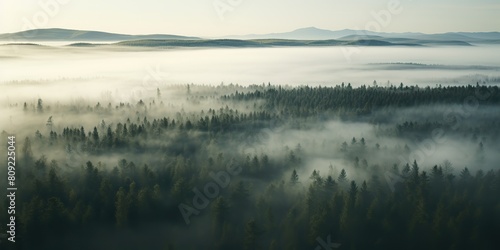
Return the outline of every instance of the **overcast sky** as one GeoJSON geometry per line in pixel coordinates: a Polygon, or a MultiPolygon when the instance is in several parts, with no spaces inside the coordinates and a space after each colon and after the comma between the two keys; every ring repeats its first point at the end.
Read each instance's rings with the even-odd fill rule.
{"type": "Polygon", "coordinates": [[[373,22],[379,22],[380,32],[413,32],[436,33],[455,31],[500,31],[500,0],[494,0],[0,0],[0,33],[15,32],[32,28],[63,28],[106,31],[119,33],[140,34],[158,33],[201,36],[215,36],[260,33],[283,32],[305,27],[314,27],[333,30],[346,29],[373,29],[373,22]],[[388,12],[390,2],[399,3],[399,7],[393,7],[399,11],[388,12]],[[379,21],[372,13],[390,13],[388,21],[386,14],[379,21]],[[44,7],[42,3],[50,3],[44,7]]]}

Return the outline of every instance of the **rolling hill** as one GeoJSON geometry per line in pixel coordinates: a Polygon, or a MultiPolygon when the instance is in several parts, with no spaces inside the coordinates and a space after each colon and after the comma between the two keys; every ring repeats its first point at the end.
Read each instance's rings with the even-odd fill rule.
{"type": "Polygon", "coordinates": [[[257,39],[249,40],[227,39],[211,39],[209,40],[140,40],[119,42],[111,45],[144,47],[237,47],[241,48],[262,47],[302,47],[307,46],[311,47],[326,46],[419,46],[418,44],[398,43],[393,43],[376,40],[360,40],[352,41],[330,40],[298,40],[276,39],[257,39]]]}
{"type": "Polygon", "coordinates": [[[335,39],[344,40],[344,38],[350,38],[375,39],[390,42],[396,42],[390,39],[408,39],[408,42],[416,42],[425,41],[429,44],[433,43],[450,44],[450,45],[462,43],[475,43],[479,44],[492,43],[500,43],[500,32],[451,32],[439,34],[428,34],[411,32],[397,33],[374,32],[363,30],[353,30],[347,29],[335,31],[323,29],[319,29],[315,27],[308,27],[295,30],[290,32],[262,34],[254,34],[238,36],[226,36],[222,38],[235,39],[285,39],[308,40],[324,40],[335,39]]]}
{"type": "Polygon", "coordinates": [[[335,31],[310,27],[295,30],[290,32],[237,36],[228,36],[220,38],[205,38],[164,34],[134,35],[110,33],[106,32],[63,29],[56,28],[31,30],[14,33],[0,34],[0,41],[5,41],[9,43],[30,43],[42,41],[61,41],[76,42],[70,46],[105,46],[97,43],[102,42],[115,42],[114,45],[125,46],[158,47],[258,47],[281,46],[340,46],[344,45],[363,46],[466,46],[477,44],[500,44],[500,32],[454,32],[438,34],[429,34],[408,32],[404,33],[388,33],[346,29],[335,31]]]}
{"type": "Polygon", "coordinates": [[[197,37],[192,37],[173,35],[160,34],[142,35],[132,35],[120,34],[96,31],[92,31],[74,30],[53,28],[55,29],[40,29],[24,31],[14,33],[0,34],[0,40],[7,41],[13,41],[17,42],[26,41],[117,41],[132,40],[155,39],[171,39],[182,40],[187,39],[191,40],[200,39],[197,37]]]}

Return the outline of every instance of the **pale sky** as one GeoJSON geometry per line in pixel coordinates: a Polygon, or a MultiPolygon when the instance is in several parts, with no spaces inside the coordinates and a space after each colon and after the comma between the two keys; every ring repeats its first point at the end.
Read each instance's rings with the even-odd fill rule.
{"type": "Polygon", "coordinates": [[[156,33],[201,36],[239,35],[257,33],[287,32],[299,28],[314,26],[318,28],[334,30],[345,29],[365,29],[369,23],[378,22],[381,32],[413,32],[436,33],[455,31],[477,32],[482,31],[500,31],[500,0],[494,0],[0,0],[0,33],[16,32],[32,28],[61,28],[104,31],[131,34],[149,34],[156,33]],[[391,13],[388,6],[389,1],[399,3],[398,12],[391,13]],[[390,13],[390,21],[385,17],[378,20],[372,13],[390,13]],[[217,11],[214,4],[222,8],[217,11]],[[50,3],[44,7],[43,3],[50,3]]]}

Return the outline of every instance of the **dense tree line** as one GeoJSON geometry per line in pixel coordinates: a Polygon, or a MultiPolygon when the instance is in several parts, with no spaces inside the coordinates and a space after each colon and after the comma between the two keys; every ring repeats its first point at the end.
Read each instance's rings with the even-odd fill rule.
{"type": "Polygon", "coordinates": [[[222,96],[224,98],[238,100],[256,100],[261,99],[266,100],[266,104],[265,108],[269,110],[277,110],[286,114],[301,116],[306,116],[320,114],[325,111],[336,111],[342,114],[348,113],[363,114],[369,114],[374,110],[386,107],[406,107],[430,104],[462,104],[475,105],[475,103],[480,101],[484,104],[498,104],[500,101],[500,94],[497,86],[481,86],[478,84],[475,86],[470,85],[466,86],[450,86],[433,88],[429,87],[421,88],[417,86],[405,86],[401,83],[399,87],[394,86],[386,87],[367,87],[364,85],[358,88],[353,88],[349,83],[345,86],[343,82],[341,86],[331,87],[313,87],[307,86],[294,88],[274,87],[269,87],[266,89],[247,92],[239,92],[229,95],[222,96]]]}
{"type": "MultiPolygon", "coordinates": [[[[315,170],[310,176],[299,176],[294,170],[289,179],[270,183],[263,192],[252,189],[252,185],[242,177],[251,175],[250,171],[244,171],[241,177],[231,181],[229,188],[220,194],[203,213],[210,217],[206,225],[200,225],[202,218],[191,217],[192,224],[186,225],[178,208],[178,203],[190,204],[194,195],[190,187],[199,187],[211,179],[205,171],[201,170],[187,159],[179,157],[172,161],[169,167],[152,168],[147,165],[139,166],[124,159],[111,169],[90,162],[66,175],[56,161],[50,161],[43,156],[32,163],[32,167],[23,170],[22,194],[18,199],[22,205],[18,217],[19,243],[25,250],[42,246],[53,249],[87,249],[96,245],[82,240],[75,247],[75,242],[63,239],[78,239],[79,235],[94,237],[93,232],[99,228],[107,228],[118,231],[127,228],[139,231],[155,223],[161,223],[166,227],[205,228],[210,237],[194,232],[190,237],[203,239],[200,243],[191,244],[166,233],[152,236],[155,247],[171,247],[175,249],[198,249],[203,246],[215,249],[313,249],[318,243],[317,238],[329,239],[347,249],[492,249],[500,243],[496,234],[500,229],[500,199],[494,194],[500,192],[500,171],[492,171],[471,173],[466,167],[457,175],[445,172],[441,166],[434,166],[431,172],[420,171],[417,162],[406,166],[400,171],[395,169],[388,175],[395,180],[386,183],[387,173],[361,181],[349,180],[349,175],[343,170],[338,176],[322,175],[315,170]],[[307,179],[311,179],[312,183],[305,185],[307,179]]],[[[270,159],[256,157],[248,162],[242,158],[238,163],[246,170],[256,167],[270,167],[270,159]]],[[[224,165],[226,160],[222,156],[217,159],[209,159],[209,164],[224,165]]],[[[283,168],[288,168],[291,162],[271,161],[283,168]]],[[[131,249],[140,247],[136,245],[122,248],[131,249]]],[[[31,159],[23,159],[28,163],[31,159]]]]}

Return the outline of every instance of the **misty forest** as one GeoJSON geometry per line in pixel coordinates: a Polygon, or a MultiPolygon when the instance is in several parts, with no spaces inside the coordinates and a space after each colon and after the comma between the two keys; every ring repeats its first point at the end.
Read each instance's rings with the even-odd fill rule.
{"type": "Polygon", "coordinates": [[[192,1],[47,0],[0,0],[0,250],[500,250],[500,0],[335,0],[306,1],[226,0],[192,1]]]}
{"type": "MultiPolygon", "coordinates": [[[[314,249],[494,249],[500,245],[500,174],[499,163],[500,91],[497,86],[474,82],[467,85],[426,86],[372,83],[356,86],[346,82],[328,86],[294,86],[266,83],[255,85],[222,84],[218,85],[187,84],[148,86],[129,98],[115,99],[105,93],[93,98],[76,98],[65,101],[42,95],[7,100],[2,108],[10,115],[10,125],[20,128],[14,134],[7,128],[1,132],[5,144],[9,136],[16,136],[16,245],[6,245],[2,249],[314,249]]],[[[3,187],[0,211],[8,211],[9,202],[3,187]]],[[[1,185],[6,186],[7,172],[1,170],[1,185]]],[[[8,221],[8,213],[1,212],[0,221],[8,221]]],[[[7,162],[7,154],[1,153],[1,163],[7,162]]],[[[7,227],[3,222],[0,228],[4,233],[7,227]]]]}

